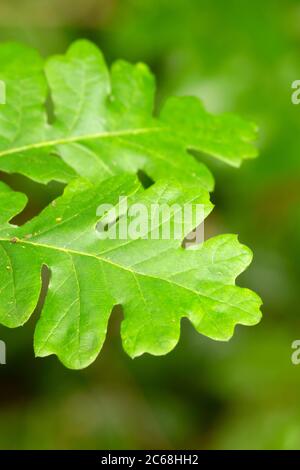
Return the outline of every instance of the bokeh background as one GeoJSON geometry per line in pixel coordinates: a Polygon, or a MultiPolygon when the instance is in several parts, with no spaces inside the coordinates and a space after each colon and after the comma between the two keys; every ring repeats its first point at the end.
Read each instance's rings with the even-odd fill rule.
{"type": "MultiPolygon", "coordinates": [[[[300,367],[291,363],[291,343],[300,337],[299,285],[300,267],[300,106],[291,105],[291,83],[300,77],[300,4],[298,0],[252,0],[248,2],[237,0],[54,0],[0,0],[0,41],[19,40],[36,47],[43,55],[64,52],[72,40],[81,37],[89,38],[101,47],[109,63],[118,58],[147,62],[157,77],[157,106],[170,94],[193,94],[199,96],[211,112],[236,112],[257,122],[260,128],[260,158],[243,164],[241,169],[233,169],[209,159],[205,160],[216,176],[216,190],[212,196],[216,208],[208,223],[208,233],[239,233],[241,241],[251,247],[255,254],[253,265],[239,280],[239,284],[249,286],[262,296],[264,317],[260,325],[252,328],[237,327],[234,338],[228,343],[216,343],[199,336],[187,322],[183,322],[181,342],[172,353],[162,359],[147,356],[131,361],[122,350],[119,334],[120,315],[115,312],[110,323],[108,339],[99,359],[85,371],[68,371],[55,358],[33,359],[32,334],[37,315],[23,328],[16,330],[0,329],[0,338],[7,342],[7,366],[0,366],[0,449],[92,449],[229,449],[300,449],[300,367]]],[[[39,210],[61,190],[54,183],[44,188],[16,175],[9,176],[2,174],[2,178],[15,188],[31,194],[27,217],[39,210]]]]}

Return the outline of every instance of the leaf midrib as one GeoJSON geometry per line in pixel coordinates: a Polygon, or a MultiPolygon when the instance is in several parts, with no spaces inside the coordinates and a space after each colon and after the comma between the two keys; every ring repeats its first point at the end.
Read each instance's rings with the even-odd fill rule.
{"type": "MultiPolygon", "coordinates": [[[[134,277],[136,277],[136,275],[140,275],[144,277],[164,281],[172,285],[174,285],[187,290],[198,296],[200,296],[198,292],[194,290],[180,284],[176,283],[164,278],[160,278],[152,275],[145,274],[140,272],[136,272],[124,266],[114,262],[108,259],[95,254],[92,254],[72,249],[67,249],[60,247],[28,241],[22,239],[17,241],[18,245],[28,245],[37,248],[49,249],[55,251],[63,252],[69,256],[73,254],[74,255],[89,257],[97,260],[101,262],[109,264],[116,268],[118,268],[128,272],[134,277]]],[[[12,243],[12,240],[7,238],[0,238],[0,242],[12,243]]]]}
{"type": "MultiPolygon", "coordinates": [[[[72,249],[66,249],[62,247],[59,247],[46,244],[36,243],[28,241],[22,239],[17,242],[20,245],[26,245],[48,249],[55,251],[59,251],[70,255],[74,254],[75,255],[89,257],[97,260],[101,262],[109,264],[117,268],[121,269],[130,273],[134,277],[137,275],[166,282],[174,286],[176,286],[186,290],[200,297],[212,300],[217,300],[219,303],[224,304],[231,306],[235,308],[240,308],[236,305],[232,305],[227,302],[211,297],[199,292],[184,285],[175,282],[163,277],[161,278],[151,275],[140,272],[136,272],[124,266],[114,262],[108,259],[95,254],[92,254],[72,249]]],[[[12,243],[11,239],[1,237],[0,242],[12,243]]],[[[225,284],[224,287],[231,285],[229,284],[225,284]]],[[[244,310],[248,313],[250,312],[244,310]]],[[[204,313],[206,313],[204,309],[204,313]]]]}
{"type": "Polygon", "coordinates": [[[38,142],[8,149],[0,151],[0,157],[11,155],[28,151],[33,150],[39,149],[72,143],[102,139],[113,137],[118,137],[143,134],[160,132],[165,131],[165,127],[153,127],[149,128],[128,129],[116,131],[109,131],[90,134],[85,134],[66,137],[38,142]]]}

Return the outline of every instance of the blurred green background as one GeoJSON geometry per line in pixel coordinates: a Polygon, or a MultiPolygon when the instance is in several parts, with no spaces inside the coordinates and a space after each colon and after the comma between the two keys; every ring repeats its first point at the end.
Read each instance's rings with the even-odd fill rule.
{"type": "MultiPolygon", "coordinates": [[[[253,249],[255,256],[251,268],[240,278],[239,283],[250,287],[262,295],[264,316],[260,325],[252,328],[237,327],[233,340],[228,343],[215,343],[198,335],[187,322],[183,322],[181,342],[172,353],[162,359],[147,356],[131,361],[122,350],[119,334],[120,315],[115,312],[110,323],[108,339],[99,359],[86,370],[77,372],[66,370],[55,358],[33,359],[32,336],[36,316],[23,328],[16,330],[0,329],[0,338],[7,342],[7,365],[0,368],[0,449],[54,448],[85,449],[190,449],[300,449],[300,367],[291,363],[291,343],[300,337],[299,287],[300,265],[300,106],[291,105],[291,83],[300,77],[300,1],[254,0],[247,2],[236,0],[55,0],[0,0],[0,40],[18,40],[34,46],[44,55],[65,51],[71,41],[79,37],[89,38],[98,44],[110,63],[117,58],[147,62],[158,78],[157,105],[169,94],[194,94],[200,97],[211,112],[236,112],[257,122],[260,128],[260,159],[245,163],[239,171],[206,159],[216,178],[216,189],[212,196],[216,208],[208,223],[208,233],[239,233],[241,241],[253,249]]],[[[54,185],[44,188],[34,185],[29,209],[32,213],[45,205],[60,190],[54,185]]],[[[33,188],[22,177],[1,175],[16,189],[27,191],[33,188]]]]}

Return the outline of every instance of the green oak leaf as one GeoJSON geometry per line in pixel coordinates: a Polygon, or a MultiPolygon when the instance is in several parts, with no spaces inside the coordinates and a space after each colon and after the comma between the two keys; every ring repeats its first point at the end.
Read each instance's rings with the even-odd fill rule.
{"type": "Polygon", "coordinates": [[[65,56],[53,56],[45,62],[36,51],[18,44],[1,44],[0,49],[0,79],[6,83],[6,104],[0,107],[0,171],[21,173],[39,182],[46,183],[52,180],[68,182],[77,175],[95,183],[122,172],[135,173],[142,169],[155,181],[169,177],[178,178],[182,183],[195,184],[211,191],[213,187],[213,178],[209,170],[191,154],[190,150],[206,153],[235,166],[239,165],[243,159],[255,157],[257,152],[252,142],[256,137],[256,129],[253,124],[231,115],[214,116],[207,113],[197,98],[186,97],[168,99],[158,116],[154,116],[155,80],[145,64],[132,65],[124,61],[116,61],[109,71],[99,48],[85,40],[80,40],[71,45],[65,56]],[[48,119],[45,102],[52,102],[52,119],[48,119]]]}
{"type": "MultiPolygon", "coordinates": [[[[85,367],[95,360],[105,340],[109,318],[114,305],[121,305],[124,313],[121,329],[123,347],[132,358],[147,353],[162,355],[173,349],[179,340],[181,318],[187,317],[198,332],[215,340],[228,340],[232,335],[236,324],[255,325],[260,319],[260,299],[253,291],[235,286],[235,279],[250,263],[252,256],[250,250],[239,243],[235,235],[222,235],[185,249],[180,239],[154,239],[141,236],[135,239],[111,239],[98,237],[97,224],[110,214],[97,215],[97,208],[105,202],[119,208],[119,196],[128,196],[129,206],[137,202],[151,208],[151,204],[203,204],[205,216],[211,211],[212,207],[206,190],[182,185],[174,181],[161,181],[144,190],[134,175],[124,174],[107,179],[97,186],[84,179],[76,179],[67,186],[63,195],[54,201],[39,215],[19,228],[8,222],[26,206],[26,196],[13,191],[2,182],[0,186],[0,323],[8,327],[18,327],[27,321],[36,307],[41,289],[41,268],[46,265],[50,271],[50,281],[44,305],[35,330],[34,345],[36,355],[41,357],[56,354],[67,367],[76,369],[85,367]]],[[[184,236],[204,220],[195,210],[189,226],[185,227],[184,236]]],[[[116,228],[130,213],[119,210],[119,216],[106,232],[116,228]]],[[[159,228],[168,223],[175,224],[176,216],[175,212],[167,219],[162,219],[159,228]]]]}

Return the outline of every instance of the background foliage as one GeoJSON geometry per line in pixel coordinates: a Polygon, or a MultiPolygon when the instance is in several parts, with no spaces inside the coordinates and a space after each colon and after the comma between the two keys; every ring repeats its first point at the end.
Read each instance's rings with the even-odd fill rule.
{"type": "MultiPolygon", "coordinates": [[[[213,112],[236,112],[257,122],[261,129],[259,159],[245,163],[239,171],[211,161],[206,162],[216,176],[216,190],[213,196],[216,208],[207,229],[207,235],[225,232],[239,232],[241,241],[254,249],[254,263],[241,280],[264,298],[264,318],[260,325],[249,329],[238,328],[234,338],[229,344],[215,343],[198,336],[187,323],[183,325],[183,334],[179,345],[172,354],[159,359],[148,356],[132,361],[122,352],[119,335],[119,317],[117,311],[110,322],[109,337],[102,355],[89,369],[79,372],[68,371],[53,358],[34,361],[31,340],[35,318],[24,328],[10,332],[1,327],[0,336],[8,345],[8,365],[0,367],[0,448],[300,448],[300,411],[299,404],[300,368],[291,364],[291,342],[300,338],[298,297],[300,220],[299,201],[300,164],[299,147],[300,107],[290,105],[290,86],[292,81],[299,78],[300,8],[298,1],[254,0],[242,9],[240,1],[176,0],[103,0],[47,2],[39,0],[0,0],[0,40],[23,40],[46,55],[64,51],[71,41],[79,37],[87,37],[98,44],[110,61],[120,57],[133,61],[141,60],[149,64],[158,77],[158,105],[170,94],[195,94],[202,98],[207,108],[213,112]]],[[[32,215],[62,189],[51,183],[45,191],[38,183],[33,185],[23,178],[1,174],[3,179],[19,190],[33,191],[27,215],[32,215]]]]}

